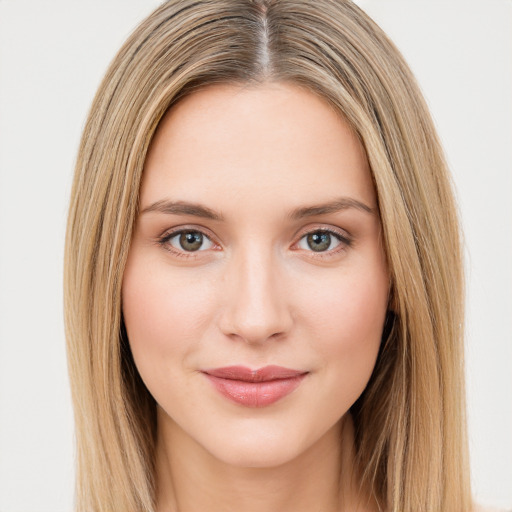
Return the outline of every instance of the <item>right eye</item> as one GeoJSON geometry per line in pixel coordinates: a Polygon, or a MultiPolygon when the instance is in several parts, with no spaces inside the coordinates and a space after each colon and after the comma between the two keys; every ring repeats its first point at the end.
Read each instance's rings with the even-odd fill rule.
{"type": "Polygon", "coordinates": [[[213,248],[214,246],[213,242],[203,233],[197,230],[180,230],[168,234],[163,237],[161,241],[162,245],[170,245],[174,251],[191,253],[189,252],[198,252],[207,250],[213,248]]]}

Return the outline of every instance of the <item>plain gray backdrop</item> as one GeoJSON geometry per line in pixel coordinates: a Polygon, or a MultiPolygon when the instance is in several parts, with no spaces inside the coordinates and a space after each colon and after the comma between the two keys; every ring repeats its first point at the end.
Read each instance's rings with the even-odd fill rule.
{"type": "MultiPolygon", "coordinates": [[[[73,425],[66,366],[62,314],[62,268],[65,221],[74,161],[80,135],[92,97],[111,58],[137,22],[160,3],[155,0],[0,0],[0,481],[0,512],[64,512],[73,509],[73,425]]],[[[508,0],[359,0],[359,4],[384,28],[401,49],[418,78],[436,121],[454,177],[466,236],[466,263],[468,282],[467,353],[469,430],[474,491],[479,502],[504,506],[512,505],[512,236],[512,2],[508,0]]]]}

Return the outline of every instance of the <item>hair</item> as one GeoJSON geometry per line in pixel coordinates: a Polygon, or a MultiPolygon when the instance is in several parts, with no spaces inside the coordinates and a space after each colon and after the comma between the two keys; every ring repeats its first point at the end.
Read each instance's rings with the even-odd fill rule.
{"type": "Polygon", "coordinates": [[[365,391],[351,409],[354,420],[357,466],[361,481],[368,485],[383,511],[397,512],[468,511],[472,508],[466,435],[463,354],[464,279],[457,213],[442,149],[420,91],[403,57],[379,27],[350,0],[205,0],[180,0],[165,2],[137,27],[113,60],[94,99],[82,137],[77,160],[68,221],[65,261],[65,315],[69,365],[76,424],[77,460],[76,509],[80,512],[153,511],[155,506],[154,469],[157,406],[137,373],[128,344],[120,306],[122,278],[138,208],[139,189],[147,150],[161,118],[179,99],[213,83],[256,84],[275,82],[295,84],[323,98],[349,123],[365,148],[375,186],[382,225],[382,234],[392,285],[390,311],[375,369],[365,391]]]}

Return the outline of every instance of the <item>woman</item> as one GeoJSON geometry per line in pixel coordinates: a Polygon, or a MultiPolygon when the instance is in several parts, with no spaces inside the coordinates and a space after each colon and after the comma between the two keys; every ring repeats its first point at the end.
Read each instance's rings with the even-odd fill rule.
{"type": "Polygon", "coordinates": [[[77,510],[308,510],[471,511],[465,430],[462,339],[463,283],[458,224],[446,166],[427,110],[411,74],[395,47],[367,16],[350,2],[263,1],[166,2],[138,27],[115,58],[95,98],[79,151],[69,219],[66,260],[66,321],[78,445],[77,510]]]}

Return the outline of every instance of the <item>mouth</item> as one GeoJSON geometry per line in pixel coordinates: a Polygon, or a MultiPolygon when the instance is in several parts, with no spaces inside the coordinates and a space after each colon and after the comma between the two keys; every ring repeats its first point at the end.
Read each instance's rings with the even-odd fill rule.
{"type": "Polygon", "coordinates": [[[203,370],[202,372],[210,381],[216,390],[228,399],[238,404],[248,407],[262,407],[270,405],[285,397],[297,388],[309,372],[305,372],[273,365],[254,370],[241,366],[233,366],[203,370]]]}

